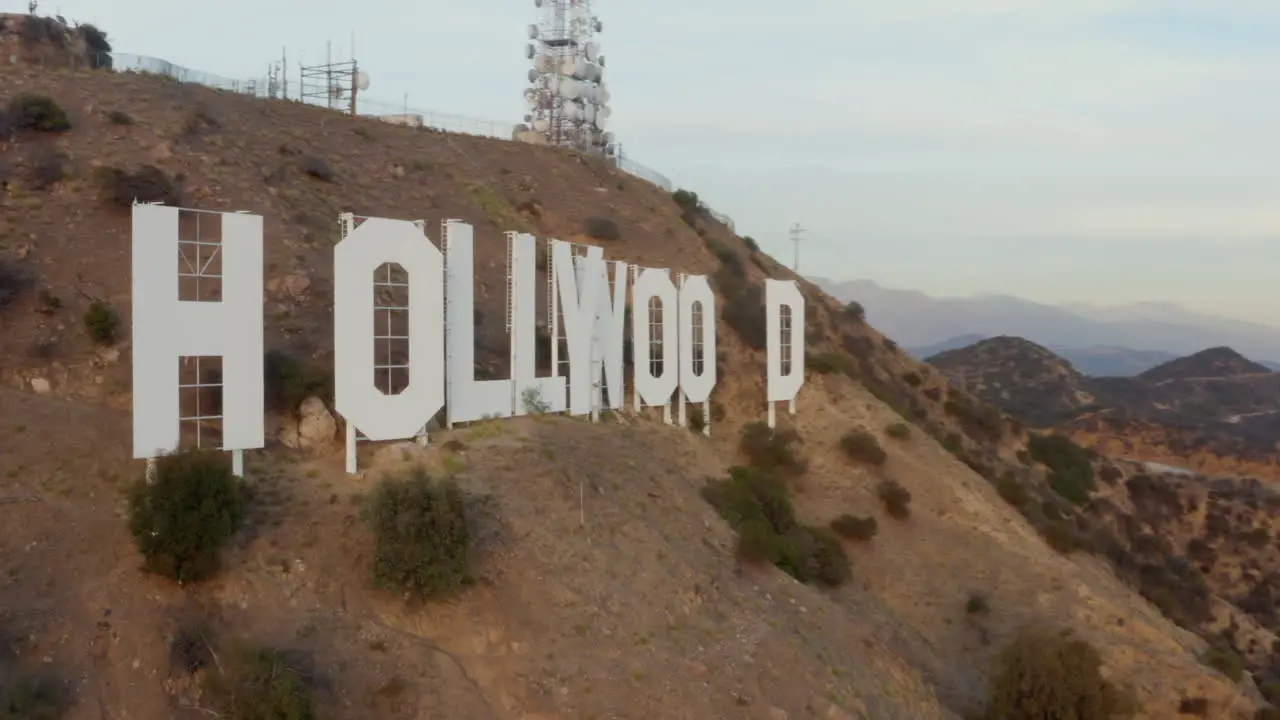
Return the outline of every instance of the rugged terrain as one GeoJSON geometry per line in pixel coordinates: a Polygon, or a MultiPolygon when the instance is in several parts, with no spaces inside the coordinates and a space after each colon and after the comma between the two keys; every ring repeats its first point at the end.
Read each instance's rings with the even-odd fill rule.
{"type": "MultiPolygon", "coordinates": [[[[1199,705],[1214,718],[1251,718],[1263,703],[1256,684],[1269,678],[1270,645],[1255,653],[1247,674],[1230,677],[1204,661],[1213,628],[1144,599],[1168,572],[1165,557],[1131,563],[1132,542],[1091,542],[1137,512],[1117,497],[1113,510],[1078,511],[1056,496],[1050,470],[1028,457],[1028,433],[899,350],[860,317],[807,283],[809,378],[792,419],[807,466],[793,496],[799,517],[821,526],[845,512],[879,518],[880,531],[871,542],[847,543],[854,581],[824,591],[736,561],[734,534],[698,493],[704,482],[738,461],[742,426],[764,417],[762,278],[794,276],[711,218],[688,193],[673,197],[594,159],[547,148],[398,127],[293,103],[261,101],[147,76],[39,70],[19,65],[0,67],[1,101],[27,91],[47,95],[68,112],[71,128],[57,132],[15,131],[0,146],[5,183],[0,202],[0,514],[0,625],[16,665],[55,674],[72,695],[71,717],[169,718],[210,714],[169,652],[180,619],[196,613],[228,633],[291,650],[304,658],[330,717],[587,718],[958,718],[981,709],[993,659],[1023,626],[1070,629],[1099,648],[1107,676],[1133,690],[1142,717],[1162,720],[1199,705]],[[129,458],[128,336],[91,338],[85,312],[106,306],[128,321],[129,204],[135,196],[209,210],[248,210],[266,217],[268,347],[321,374],[331,361],[332,252],[338,212],[429,221],[462,217],[477,226],[478,341],[488,372],[504,375],[502,230],[516,229],[604,246],[609,257],[710,275],[719,297],[720,377],[711,439],[659,423],[657,412],[615,414],[598,425],[568,418],[538,417],[435,432],[428,448],[394,444],[362,447],[362,476],[344,476],[334,426],[300,444],[293,407],[275,415],[271,443],[246,460],[256,499],[250,528],[238,536],[217,579],[183,588],[144,574],[124,525],[122,487],[142,469],[129,458]],[[384,473],[420,463],[485,498],[479,583],[451,603],[420,605],[371,589],[368,579],[369,532],[359,520],[360,499],[384,473]],[[891,518],[878,506],[877,483],[893,478],[914,497],[908,519],[891,518]],[[885,450],[880,463],[858,462],[841,447],[855,429],[869,432],[885,450]]],[[[1250,581],[1239,573],[1215,601],[1222,617],[1250,581]]],[[[326,418],[324,382],[316,384],[312,420],[326,418]]]]}
{"type": "Polygon", "coordinates": [[[1055,427],[1106,454],[1184,467],[1210,473],[1230,473],[1280,479],[1280,456],[1276,444],[1280,431],[1280,375],[1228,348],[1214,348],[1170,361],[1132,377],[1086,377],[1051,351],[1020,338],[999,337],[933,356],[928,361],[971,392],[1037,428],[1055,427]]]}

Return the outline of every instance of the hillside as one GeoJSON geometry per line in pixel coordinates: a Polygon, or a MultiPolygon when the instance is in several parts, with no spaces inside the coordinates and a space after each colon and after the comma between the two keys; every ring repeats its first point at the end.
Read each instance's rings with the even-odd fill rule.
{"type": "Polygon", "coordinates": [[[928,363],[942,370],[952,382],[1032,426],[1041,427],[1053,424],[1096,402],[1090,391],[1090,380],[1078,372],[1065,360],[1044,348],[1021,338],[1002,336],[981,341],[967,347],[946,351],[925,359],[928,363]]]}
{"type": "Polygon", "coordinates": [[[1169,361],[1134,377],[1085,377],[1049,350],[1019,338],[996,338],[928,358],[950,378],[986,401],[1038,428],[1057,427],[1089,446],[1106,453],[1195,469],[1203,472],[1238,474],[1280,479],[1280,459],[1275,442],[1280,428],[1280,375],[1228,348],[1213,348],[1169,361]]]}
{"type": "MultiPolygon", "coordinates": [[[[801,442],[790,497],[799,520],[822,527],[846,513],[879,521],[874,539],[840,544],[849,557],[853,581],[822,589],[736,559],[739,539],[699,492],[707,478],[724,476],[729,464],[761,463],[740,445],[744,426],[763,417],[762,279],[795,277],[719,224],[686,196],[674,197],[590,158],[552,149],[404,128],[292,103],[257,100],[147,76],[37,70],[0,66],[3,93],[45,93],[69,113],[70,128],[57,134],[20,130],[3,141],[8,178],[0,204],[0,278],[8,295],[0,311],[0,444],[5,522],[0,528],[0,626],[16,656],[1,662],[56,673],[71,696],[73,717],[209,717],[191,674],[169,655],[183,620],[196,615],[221,632],[283,648],[299,658],[329,717],[581,718],[959,718],[981,710],[997,657],[1024,627],[1071,630],[1099,651],[1105,675],[1131,690],[1141,718],[1164,720],[1189,703],[1222,718],[1253,719],[1269,669],[1254,661],[1246,675],[1230,678],[1204,660],[1209,633],[1198,620],[1181,628],[1143,597],[1170,571],[1152,559],[1145,574],[1124,573],[1123,552],[1094,541],[1102,521],[1061,501],[1047,467],[1029,460],[1026,432],[904,353],[850,310],[805,282],[809,376],[794,418],[780,414],[801,442]],[[603,245],[609,257],[710,275],[718,295],[720,374],[712,438],[660,424],[657,411],[613,415],[600,424],[543,416],[435,432],[427,449],[404,443],[361,447],[363,475],[345,476],[333,425],[297,450],[273,439],[298,429],[294,406],[275,415],[269,448],[247,455],[254,503],[248,527],[236,535],[215,579],[183,587],[143,573],[125,525],[124,484],[143,470],[128,457],[128,341],[90,337],[82,318],[95,300],[129,321],[129,204],[135,196],[218,210],[247,210],[265,216],[268,347],[319,374],[332,363],[332,251],[337,213],[471,222],[477,227],[477,338],[484,372],[506,374],[503,304],[504,229],[603,245]],[[477,524],[478,582],[450,602],[418,604],[369,586],[372,538],[360,511],[381,476],[420,464],[485,500],[477,524]],[[885,487],[909,492],[908,516],[889,514],[885,487]]],[[[324,382],[316,382],[316,419],[326,418],[324,382]]]]}
{"type": "Polygon", "coordinates": [[[1140,374],[1140,378],[1149,383],[1156,383],[1203,378],[1236,378],[1253,375],[1268,374],[1272,372],[1267,366],[1251,361],[1229,347],[1218,347],[1204,350],[1195,354],[1169,361],[1140,374]]]}

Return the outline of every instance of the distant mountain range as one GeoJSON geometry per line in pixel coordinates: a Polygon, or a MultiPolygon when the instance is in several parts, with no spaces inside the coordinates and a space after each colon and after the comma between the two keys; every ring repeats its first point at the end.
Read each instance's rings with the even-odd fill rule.
{"type": "MultiPolygon", "coordinates": [[[[1084,305],[1054,306],[1009,296],[993,295],[964,298],[937,298],[915,291],[884,288],[869,279],[839,282],[821,278],[810,279],[842,302],[856,301],[864,307],[868,322],[920,359],[1002,335],[1019,336],[1045,347],[1070,362],[1079,372],[1091,376],[1133,376],[1167,361],[1213,347],[1228,346],[1252,358],[1280,358],[1280,328],[1199,313],[1168,303],[1143,303],[1113,307],[1084,305]]],[[[1280,363],[1260,359],[1261,364],[1280,371],[1280,363]]]]}
{"type": "MultiPolygon", "coordinates": [[[[1136,375],[1183,356],[1156,350],[1138,350],[1122,347],[1095,346],[1078,348],[1059,345],[1050,345],[1046,348],[1067,361],[1081,374],[1093,377],[1127,377],[1136,375]]],[[[941,353],[969,346],[991,338],[978,334],[970,334],[953,337],[931,345],[903,348],[919,360],[925,360],[941,353]]],[[[1259,363],[1273,371],[1280,371],[1280,363],[1263,361],[1259,363]]]]}

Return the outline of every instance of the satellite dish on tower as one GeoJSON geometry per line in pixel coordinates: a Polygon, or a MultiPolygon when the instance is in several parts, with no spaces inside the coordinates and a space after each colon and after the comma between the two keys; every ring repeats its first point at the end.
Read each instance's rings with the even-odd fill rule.
{"type": "Polygon", "coordinates": [[[527,44],[525,52],[527,58],[532,59],[535,55],[535,47],[531,44],[527,44]]]}
{"type": "Polygon", "coordinates": [[[529,39],[537,39],[539,36],[539,30],[537,26],[538,25],[530,24],[527,29],[527,32],[529,39]]]}
{"type": "Polygon", "coordinates": [[[354,78],[354,82],[355,88],[359,91],[363,91],[367,90],[370,84],[370,78],[368,74],[362,71],[356,71],[354,78]]]}

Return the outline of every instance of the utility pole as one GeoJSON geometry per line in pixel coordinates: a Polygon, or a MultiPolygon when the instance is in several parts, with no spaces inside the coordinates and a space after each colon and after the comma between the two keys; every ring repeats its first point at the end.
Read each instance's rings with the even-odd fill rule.
{"type": "Polygon", "coordinates": [[[793,272],[799,273],[799,251],[800,243],[802,239],[802,234],[807,231],[797,222],[790,228],[790,239],[793,244],[793,272]]]}

